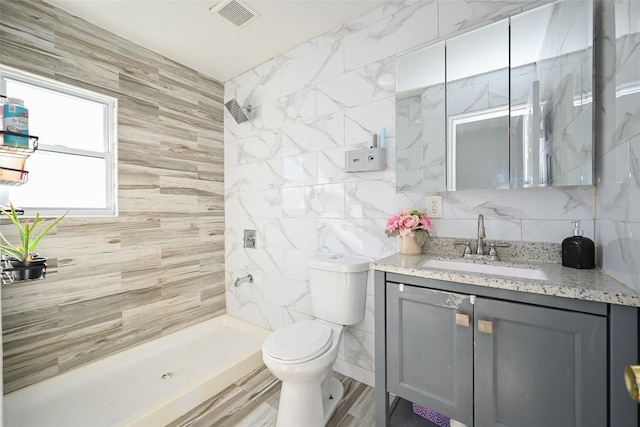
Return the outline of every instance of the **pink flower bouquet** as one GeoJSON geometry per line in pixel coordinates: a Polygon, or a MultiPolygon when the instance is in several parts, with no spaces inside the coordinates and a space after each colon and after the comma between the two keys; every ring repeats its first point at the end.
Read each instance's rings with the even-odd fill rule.
{"type": "Polygon", "coordinates": [[[423,245],[430,237],[430,232],[433,228],[433,225],[426,213],[413,209],[408,209],[399,212],[398,214],[388,219],[386,226],[385,233],[390,237],[398,236],[409,237],[415,236],[419,245],[423,245]]]}

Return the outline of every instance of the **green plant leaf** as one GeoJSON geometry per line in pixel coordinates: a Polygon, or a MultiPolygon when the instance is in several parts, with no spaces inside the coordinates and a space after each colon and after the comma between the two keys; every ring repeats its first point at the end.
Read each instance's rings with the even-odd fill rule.
{"type": "MultiPolygon", "coordinates": [[[[36,246],[42,238],[68,214],[68,210],[65,214],[58,218],[39,234],[38,235],[30,244],[28,248],[28,253],[30,253],[34,251],[36,246]]],[[[37,215],[38,219],[39,215],[37,215]]]]}
{"type": "Polygon", "coordinates": [[[13,204],[10,204],[11,208],[11,213],[4,211],[1,212],[9,218],[16,228],[19,235],[19,240],[20,244],[16,245],[7,239],[7,237],[0,233],[2,240],[6,245],[0,246],[0,252],[6,254],[24,262],[28,260],[42,238],[68,214],[68,210],[65,214],[58,218],[32,240],[36,229],[41,223],[45,221],[38,212],[32,223],[27,219],[23,226],[19,220],[13,204]]]}
{"type": "Polygon", "coordinates": [[[22,260],[23,252],[18,249],[8,246],[0,246],[0,252],[2,252],[15,258],[19,260],[22,260]]]}

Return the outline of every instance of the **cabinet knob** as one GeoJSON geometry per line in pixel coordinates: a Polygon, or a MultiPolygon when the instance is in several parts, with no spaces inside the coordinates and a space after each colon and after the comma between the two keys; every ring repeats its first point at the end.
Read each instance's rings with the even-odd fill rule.
{"type": "Polygon", "coordinates": [[[640,403],[640,365],[630,365],[625,368],[624,374],[625,380],[625,384],[628,392],[632,398],[634,400],[638,403],[640,403]]]}
{"type": "Polygon", "coordinates": [[[482,333],[491,334],[493,333],[492,321],[484,320],[478,320],[478,331],[482,333]]]}

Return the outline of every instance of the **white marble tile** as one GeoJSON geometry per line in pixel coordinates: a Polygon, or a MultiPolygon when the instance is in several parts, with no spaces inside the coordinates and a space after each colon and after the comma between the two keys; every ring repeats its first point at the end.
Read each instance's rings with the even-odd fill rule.
{"type": "Polygon", "coordinates": [[[375,388],[375,377],[374,372],[365,369],[348,363],[342,358],[338,359],[334,365],[334,371],[338,372],[351,378],[355,379],[355,380],[368,385],[375,388]]]}
{"type": "Polygon", "coordinates": [[[260,162],[271,158],[280,156],[281,148],[280,132],[264,132],[237,141],[235,148],[237,158],[236,162],[239,164],[244,164],[260,162]]]}
{"type": "Polygon", "coordinates": [[[238,165],[238,166],[225,169],[225,191],[237,191],[252,190],[262,188],[262,165],[258,163],[252,163],[254,164],[238,165]]]}
{"type": "MultiPolygon", "coordinates": [[[[432,220],[434,227],[431,234],[435,237],[451,237],[466,241],[473,241],[477,238],[478,230],[477,213],[475,219],[436,219],[432,220]]],[[[485,218],[486,237],[487,241],[496,240],[521,240],[522,231],[520,220],[508,220],[502,219],[494,221],[485,218]]]]}
{"type": "Polygon", "coordinates": [[[326,184],[322,185],[299,187],[282,188],[282,194],[283,212],[285,216],[294,217],[333,218],[340,218],[344,217],[344,184],[326,184]]]}
{"type": "Polygon", "coordinates": [[[377,258],[385,254],[396,252],[396,239],[387,237],[384,233],[386,223],[386,219],[339,220],[320,220],[318,233],[319,245],[319,249],[325,252],[332,253],[344,253],[355,254],[377,258]]]}
{"type": "Polygon", "coordinates": [[[310,218],[270,218],[264,220],[264,244],[270,247],[277,247],[289,249],[299,249],[309,251],[314,251],[318,249],[317,227],[317,220],[310,218]]]}
{"type": "Polygon", "coordinates": [[[305,122],[314,119],[318,116],[317,111],[317,91],[315,87],[310,87],[289,94],[278,99],[278,109],[283,115],[283,121],[284,125],[288,125],[292,123],[305,122]]]}
{"type": "Polygon", "coordinates": [[[395,187],[396,183],[392,180],[371,180],[367,181],[361,180],[359,181],[345,184],[346,209],[347,217],[352,218],[386,219],[394,215],[402,209],[415,208],[425,209],[426,205],[426,197],[410,193],[397,193],[395,187]],[[380,200],[385,200],[385,203],[380,203],[380,200]]]}
{"type": "Polygon", "coordinates": [[[238,166],[238,152],[237,147],[238,149],[237,141],[234,140],[224,144],[224,154],[225,176],[225,183],[228,181],[226,175],[228,170],[233,167],[238,166]]]}
{"type": "Polygon", "coordinates": [[[275,330],[282,327],[282,310],[280,306],[271,305],[259,300],[255,300],[244,297],[239,297],[227,291],[226,296],[226,301],[227,313],[244,320],[270,330],[275,330]]]}
{"type": "Polygon", "coordinates": [[[283,250],[279,248],[269,248],[259,247],[260,243],[258,240],[257,248],[242,248],[241,246],[237,249],[228,252],[226,256],[228,265],[224,267],[229,272],[228,277],[242,275],[247,275],[241,273],[250,273],[253,271],[259,271],[265,274],[274,275],[282,275],[283,265],[283,250]]]}
{"type": "Polygon", "coordinates": [[[319,48],[335,42],[372,24],[387,16],[391,15],[397,11],[396,0],[386,0],[382,5],[370,12],[345,24],[334,30],[328,32],[316,38],[319,48]]]}
{"type": "Polygon", "coordinates": [[[629,213],[629,221],[640,222],[640,134],[630,141],[630,152],[629,156],[630,162],[630,190],[629,213]]]}
{"type": "Polygon", "coordinates": [[[606,272],[618,280],[624,283],[631,288],[640,291],[640,224],[615,221],[598,220],[597,234],[596,236],[597,248],[596,250],[598,258],[597,263],[601,265],[606,272]]]}
{"type": "MultiPolygon", "coordinates": [[[[380,134],[382,128],[386,129],[388,139],[395,138],[395,97],[389,97],[384,99],[365,104],[351,109],[345,110],[345,145],[366,144],[370,144],[372,134],[380,134]]],[[[388,150],[393,149],[389,143],[388,150]]]]}
{"type": "Polygon", "coordinates": [[[598,159],[598,165],[600,171],[597,182],[597,209],[598,219],[624,221],[628,219],[629,197],[629,188],[630,184],[629,175],[629,144],[625,143],[618,146],[598,159]]]}
{"type": "Polygon", "coordinates": [[[272,217],[281,217],[283,214],[282,198],[283,190],[277,189],[270,189],[266,190],[245,191],[238,193],[237,202],[240,216],[271,218],[272,217]]]}
{"type": "Polygon", "coordinates": [[[437,12],[438,6],[436,1],[423,1],[412,6],[399,11],[391,16],[385,17],[361,30],[349,35],[344,38],[345,48],[345,64],[347,69],[352,70],[375,61],[420,45],[437,37],[437,12]]]}
{"type": "Polygon", "coordinates": [[[262,163],[262,181],[264,188],[271,189],[278,189],[282,187],[285,183],[284,172],[284,158],[275,158],[262,163]]]}
{"type": "Polygon", "coordinates": [[[312,185],[317,183],[317,157],[316,153],[306,153],[300,155],[285,157],[283,160],[283,170],[284,186],[289,187],[293,186],[312,185]]]}
{"type": "Polygon", "coordinates": [[[475,218],[482,213],[486,219],[570,219],[592,219],[593,197],[593,188],[586,186],[580,187],[555,187],[505,190],[487,190],[451,192],[443,194],[443,218],[475,218]],[[539,201],[545,199],[545,204],[539,201]]]}
{"type": "Polygon", "coordinates": [[[259,217],[233,217],[227,216],[225,222],[225,249],[228,253],[234,250],[241,249],[243,248],[243,234],[245,229],[251,229],[256,230],[257,237],[261,240],[265,233],[264,228],[264,220],[259,217]]]}
{"type": "Polygon", "coordinates": [[[375,100],[382,99],[395,95],[395,62],[393,57],[389,57],[344,74],[338,76],[317,85],[318,97],[318,115],[323,115],[365,104],[375,100]]]}
{"type": "Polygon", "coordinates": [[[290,156],[308,152],[321,151],[332,149],[344,145],[344,112],[336,112],[336,113],[323,116],[311,121],[302,123],[297,123],[283,127],[283,156],[290,156]]]}
{"type": "Polygon", "coordinates": [[[308,281],[309,277],[308,265],[311,258],[316,255],[316,251],[306,251],[295,249],[283,249],[284,277],[289,279],[301,282],[305,282],[308,281]]]}
{"type": "Polygon", "coordinates": [[[282,76],[279,61],[271,60],[259,67],[257,79],[254,80],[249,84],[238,86],[234,92],[236,99],[241,106],[251,105],[253,107],[258,107],[281,96],[282,92],[282,76]]]}
{"type": "Polygon", "coordinates": [[[254,110],[254,116],[251,120],[252,126],[261,128],[259,130],[268,130],[277,131],[283,126],[287,118],[285,108],[281,103],[274,101],[275,102],[270,102],[258,107],[254,110]]]}
{"type": "Polygon", "coordinates": [[[293,59],[284,64],[282,73],[283,89],[283,94],[288,94],[333,77],[338,75],[344,72],[344,53],[342,40],[319,49],[311,54],[301,58],[293,59]]]}
{"type": "Polygon", "coordinates": [[[226,272],[226,291],[235,295],[237,299],[244,298],[242,297],[254,300],[265,300],[265,280],[264,275],[261,271],[256,269],[252,270],[233,269],[226,272]],[[248,276],[246,275],[251,274],[253,278],[253,282],[244,281],[237,286],[234,285],[236,280],[248,276]]]}
{"type": "Polygon", "coordinates": [[[286,310],[290,309],[299,312],[311,314],[311,304],[309,286],[307,282],[298,281],[284,278],[279,276],[270,276],[266,275],[264,279],[264,302],[282,307],[286,310]]]}
{"type": "MultiPolygon", "coordinates": [[[[570,219],[553,221],[549,220],[542,221],[522,220],[522,241],[531,242],[538,242],[561,243],[567,237],[572,236],[574,227],[570,219]]],[[[587,237],[595,241],[595,228],[594,221],[584,219],[580,221],[580,226],[583,231],[583,236],[587,237]]]]}
{"type": "Polygon", "coordinates": [[[375,367],[375,360],[374,356],[375,352],[374,343],[374,335],[370,333],[361,331],[353,328],[346,328],[344,333],[345,341],[345,353],[346,361],[356,366],[363,368],[367,370],[374,371],[375,367]]]}

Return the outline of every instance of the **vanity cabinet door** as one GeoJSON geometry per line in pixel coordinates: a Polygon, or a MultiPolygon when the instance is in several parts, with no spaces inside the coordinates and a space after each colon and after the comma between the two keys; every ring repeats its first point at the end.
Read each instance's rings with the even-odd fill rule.
{"type": "Polygon", "coordinates": [[[607,425],[607,357],[606,318],[601,316],[481,298],[475,299],[475,410],[476,426],[506,426],[529,427],[552,426],[601,427],[607,425]]]}
{"type": "Polygon", "coordinates": [[[473,309],[470,296],[392,283],[388,283],[386,289],[387,321],[387,387],[389,391],[407,400],[421,405],[469,425],[473,425],[473,309]]]}

